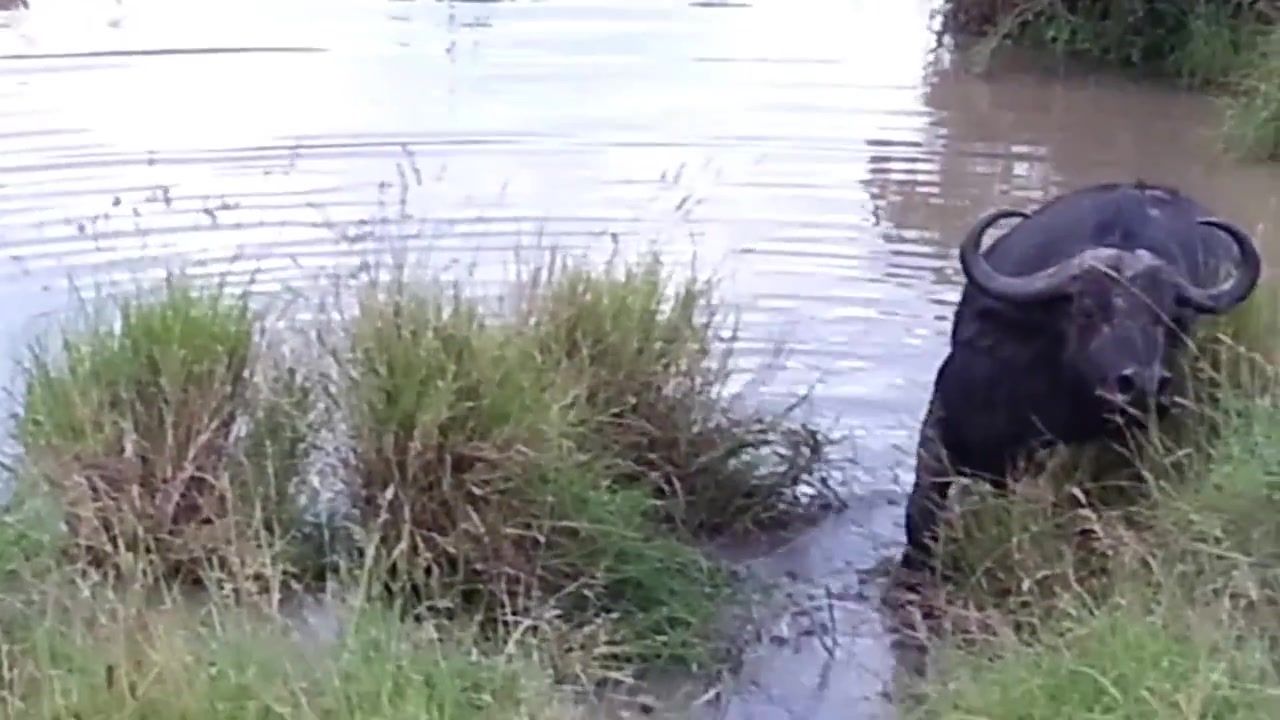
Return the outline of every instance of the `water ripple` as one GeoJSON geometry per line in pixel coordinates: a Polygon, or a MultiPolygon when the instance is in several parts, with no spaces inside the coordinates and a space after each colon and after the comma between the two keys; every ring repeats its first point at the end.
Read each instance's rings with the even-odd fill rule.
{"type": "Polygon", "coordinates": [[[929,0],[799,0],[783,3],[568,0],[490,3],[353,0],[225,0],[214,2],[62,0],[0,17],[0,284],[11,311],[0,315],[0,335],[14,341],[61,301],[68,281],[116,287],[183,261],[204,275],[225,274],[262,292],[312,289],[398,247],[496,279],[521,247],[555,245],[601,258],[616,244],[658,246],[665,255],[722,273],[727,299],[742,313],[741,369],[775,363],[775,345],[785,340],[789,350],[761,391],[768,398],[816,383],[819,412],[842,415],[858,433],[859,450],[881,458],[909,440],[942,353],[960,278],[952,248],[975,215],[997,204],[1027,204],[1070,184],[1135,175],[1175,181],[1264,229],[1280,224],[1275,172],[1216,161],[1190,128],[1215,121],[1208,104],[1188,94],[1019,68],[984,79],[965,75],[933,51],[929,0]]]}

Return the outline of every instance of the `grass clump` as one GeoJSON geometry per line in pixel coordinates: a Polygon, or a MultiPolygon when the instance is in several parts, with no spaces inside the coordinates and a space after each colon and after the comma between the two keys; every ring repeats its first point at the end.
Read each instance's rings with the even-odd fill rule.
{"type": "Polygon", "coordinates": [[[159,300],[137,295],[89,310],[82,327],[68,329],[55,347],[35,345],[28,359],[25,396],[17,427],[27,470],[49,486],[64,508],[77,558],[114,573],[130,567],[193,581],[211,571],[231,573],[246,580],[271,573],[268,547],[250,535],[260,527],[242,522],[258,509],[267,484],[233,464],[237,430],[254,417],[249,400],[261,338],[247,301],[221,290],[201,291],[176,280],[165,287],[159,300]]]}
{"type": "Polygon", "coordinates": [[[582,391],[581,398],[599,451],[624,459],[625,481],[646,489],[661,501],[664,521],[701,537],[736,531],[766,529],[790,522],[807,511],[815,492],[831,497],[826,481],[829,439],[808,426],[791,422],[787,411],[776,415],[740,412],[725,393],[730,379],[731,343],[714,343],[724,317],[715,303],[714,284],[693,278],[676,285],[655,260],[623,268],[619,276],[568,268],[542,281],[546,290],[533,298],[529,315],[540,353],[563,365],[582,391]]]}
{"type": "Polygon", "coordinates": [[[618,460],[587,451],[583,411],[574,386],[543,358],[527,330],[506,323],[490,324],[469,301],[405,289],[363,298],[352,334],[353,419],[362,516],[378,535],[386,567],[403,589],[432,601],[436,611],[475,613],[510,626],[525,623],[548,611],[568,612],[582,642],[617,643],[624,651],[692,660],[702,653],[722,581],[694,549],[660,533],[647,495],[616,482],[618,460]],[[585,631],[607,613],[615,613],[630,630],[618,638],[602,638],[585,631]]]}
{"type": "Polygon", "coordinates": [[[17,465],[24,506],[45,524],[14,524],[0,554],[16,571],[0,578],[0,698],[33,717],[75,717],[91,709],[128,717],[550,717],[550,682],[626,676],[658,666],[708,670],[730,648],[716,628],[731,591],[727,570],[703,555],[699,544],[723,533],[805,520],[828,499],[826,437],[783,414],[749,411],[727,392],[728,362],[710,282],[679,284],[653,259],[598,271],[556,264],[517,285],[514,304],[496,310],[455,286],[398,277],[363,284],[349,314],[322,320],[300,346],[267,332],[267,313],[242,294],[172,278],[161,288],[93,306],[29,353],[16,432],[24,454],[17,465]],[[320,590],[354,618],[335,647],[317,655],[282,638],[289,606],[320,590]]]}
{"type": "MultiPolygon", "coordinates": [[[[701,284],[672,288],[655,260],[610,274],[556,265],[524,286],[516,309],[497,318],[460,294],[391,282],[362,296],[351,328],[349,372],[362,516],[380,537],[380,553],[399,582],[434,599],[439,610],[474,612],[506,628],[551,613],[577,637],[573,650],[605,664],[705,664],[715,614],[728,595],[725,574],[696,551],[696,539],[770,518],[796,517],[807,508],[800,494],[822,465],[805,455],[805,467],[780,471],[767,465],[768,453],[785,453],[791,433],[806,432],[770,418],[734,415],[723,392],[728,373],[712,362],[715,324],[710,295],[701,284]]],[[[812,452],[820,457],[824,440],[810,431],[812,452]]]]}
{"type": "Polygon", "coordinates": [[[913,688],[920,692],[911,709],[916,717],[1048,718],[1274,717],[1280,709],[1280,671],[1273,649],[1280,646],[1280,544],[1273,518],[1280,509],[1280,378],[1265,345],[1259,352],[1236,344],[1240,339],[1261,342],[1274,334],[1255,335],[1274,314],[1274,288],[1262,288],[1238,318],[1199,337],[1193,403],[1179,423],[1141,445],[1133,460],[1110,466],[1098,457],[1120,460],[1121,454],[1061,453],[1059,464],[1031,477],[1008,498],[985,492],[963,495],[944,529],[946,562],[953,579],[927,598],[932,615],[920,629],[937,648],[937,669],[913,688]]]}

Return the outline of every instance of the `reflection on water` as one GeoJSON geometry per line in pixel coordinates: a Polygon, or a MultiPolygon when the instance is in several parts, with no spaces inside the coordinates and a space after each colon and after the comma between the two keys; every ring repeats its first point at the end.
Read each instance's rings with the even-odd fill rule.
{"type": "MultiPolygon", "coordinates": [[[[1083,182],[1138,176],[1183,185],[1266,239],[1277,215],[1274,169],[1238,166],[1221,158],[1211,140],[1215,108],[1202,97],[1077,71],[1058,72],[1015,52],[999,57],[992,77],[968,76],[934,47],[929,0],[815,0],[730,2],[563,0],[446,3],[423,0],[234,0],[182,3],[166,0],[59,0],[0,15],[0,299],[0,334],[16,342],[32,318],[61,306],[67,277],[110,284],[180,260],[208,272],[236,272],[267,292],[350,270],[395,238],[441,262],[506,263],[515,246],[536,242],[603,254],[618,242],[658,241],[664,253],[720,270],[744,317],[743,366],[763,364],[781,339],[791,348],[766,394],[817,382],[817,407],[856,433],[870,499],[765,564],[766,573],[794,573],[797,586],[834,587],[860,629],[868,623],[856,573],[898,543],[899,492],[893,482],[942,353],[958,280],[953,245],[974,216],[997,204],[1028,204],[1083,182]]],[[[749,701],[733,717],[834,717],[837,711],[871,717],[887,655],[876,633],[843,628],[854,640],[822,657],[798,639],[793,660],[778,651],[747,667],[749,701]],[[830,673],[854,683],[835,693],[816,679],[830,673]],[[781,677],[801,666],[813,675],[781,677]]]]}
{"type": "Polygon", "coordinates": [[[458,255],[499,257],[532,237],[578,249],[605,246],[610,233],[629,240],[660,238],[665,249],[729,273],[735,298],[745,302],[745,362],[765,361],[778,339],[792,342],[791,360],[774,387],[821,381],[828,406],[855,409],[861,426],[887,432],[910,420],[936,347],[947,289],[920,290],[948,260],[929,246],[931,232],[904,233],[882,223],[866,188],[878,174],[904,179],[937,160],[921,141],[933,118],[922,102],[921,67],[931,43],[927,1],[875,5],[877,24],[865,23],[872,3],[828,0],[782,5],[587,2],[491,3],[368,2],[345,0],[180,4],[162,0],[83,1],[82,7],[35,7],[0,38],[3,72],[0,213],[10,292],[28,297],[69,271],[106,280],[178,257],[222,270],[258,269],[261,283],[302,282],[305,275],[358,264],[369,244],[351,242],[363,220],[398,212],[397,162],[409,180],[410,245],[458,255]]]}

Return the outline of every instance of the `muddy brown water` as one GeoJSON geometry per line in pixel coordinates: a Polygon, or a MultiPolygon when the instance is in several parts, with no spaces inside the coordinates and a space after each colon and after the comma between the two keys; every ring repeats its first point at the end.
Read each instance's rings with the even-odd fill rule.
{"type": "MultiPolygon", "coordinates": [[[[599,254],[616,242],[656,241],[663,252],[722,272],[728,297],[743,310],[742,369],[770,364],[774,343],[787,342],[788,354],[756,392],[777,401],[814,383],[816,413],[854,435],[860,467],[846,482],[850,509],[786,544],[730,549],[747,566],[784,585],[786,604],[761,610],[766,625],[738,677],[706,714],[735,719],[890,717],[885,690],[894,662],[866,572],[900,547],[902,500],[911,467],[907,455],[945,340],[959,275],[952,248],[968,222],[995,204],[1028,204],[1089,181],[1136,177],[1180,184],[1255,232],[1273,259],[1279,173],[1226,160],[1212,137],[1218,109],[1206,98],[1013,52],[999,55],[989,76],[974,75],[935,41],[929,0],[851,0],[435,2],[424,0],[226,0],[214,3],[165,0],[60,0],[0,14],[0,320],[7,350],[66,305],[68,280],[109,286],[180,263],[211,274],[232,273],[266,293],[295,290],[350,270],[389,245],[389,234],[438,262],[500,269],[516,246],[536,241],[599,254]]],[[[687,714],[673,698],[670,715],[687,714]]]]}

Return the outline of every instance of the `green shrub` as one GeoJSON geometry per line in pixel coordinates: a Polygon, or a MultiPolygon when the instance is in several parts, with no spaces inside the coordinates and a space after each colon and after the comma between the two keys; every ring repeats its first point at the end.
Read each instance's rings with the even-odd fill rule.
{"type": "Polygon", "coordinates": [[[942,11],[946,25],[952,32],[985,36],[989,44],[1012,42],[1051,49],[1057,52],[1098,60],[1112,65],[1154,72],[1194,87],[1215,87],[1232,80],[1249,62],[1272,19],[1252,3],[1235,0],[971,0],[949,0],[942,11]]]}
{"type": "Polygon", "coordinates": [[[237,425],[252,418],[249,395],[261,342],[254,315],[244,300],[219,288],[199,291],[181,279],[171,279],[157,296],[128,297],[93,308],[67,325],[56,346],[33,345],[26,362],[26,389],[18,430],[28,472],[53,490],[62,507],[79,557],[112,572],[128,566],[165,577],[196,578],[212,570],[237,574],[245,582],[268,571],[270,549],[243,520],[258,512],[255,479],[245,476],[234,464],[237,425]]]}

